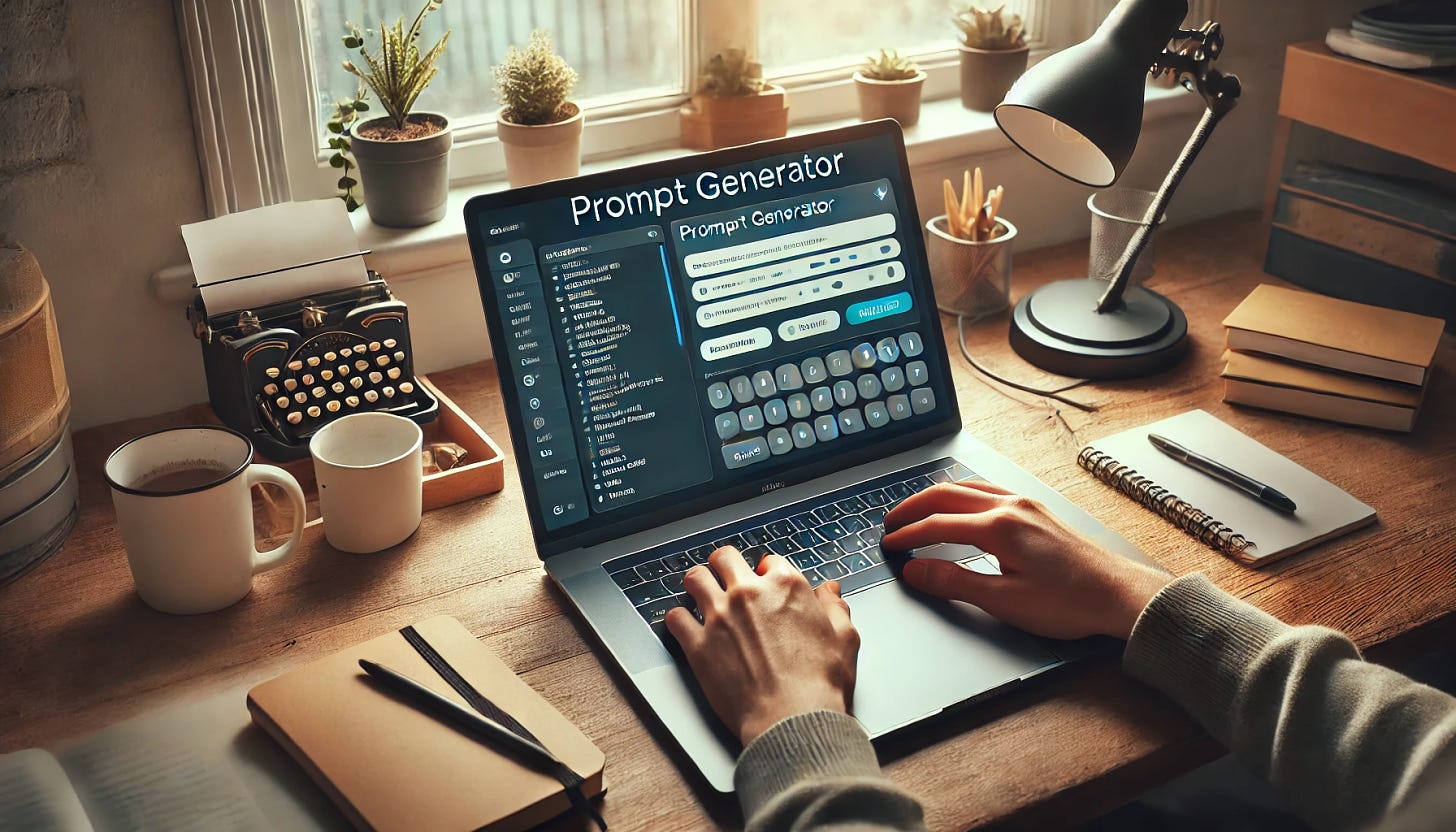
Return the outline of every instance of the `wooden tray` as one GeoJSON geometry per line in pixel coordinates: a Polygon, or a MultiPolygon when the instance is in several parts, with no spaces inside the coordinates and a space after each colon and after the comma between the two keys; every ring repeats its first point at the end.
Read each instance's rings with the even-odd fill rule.
{"type": "MultiPolygon", "coordinates": [[[[476,497],[500,491],[504,484],[504,455],[501,449],[479,425],[425,376],[421,375],[415,380],[436,397],[439,403],[438,415],[435,420],[422,426],[425,444],[448,441],[461,445],[468,453],[465,463],[447,471],[425,475],[422,488],[423,510],[427,511],[455,504],[476,497]]],[[[259,492],[255,491],[256,523],[262,536],[286,535],[289,528],[286,505],[271,485],[259,492]]],[[[317,496],[317,486],[311,457],[280,465],[299,481],[307,501],[309,526],[321,522],[317,496]]]]}

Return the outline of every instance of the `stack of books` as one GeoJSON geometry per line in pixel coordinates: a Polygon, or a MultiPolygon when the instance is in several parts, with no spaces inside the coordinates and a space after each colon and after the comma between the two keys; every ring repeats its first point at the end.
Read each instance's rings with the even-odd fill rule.
{"type": "Polygon", "coordinates": [[[1343,423],[1407,432],[1415,426],[1444,326],[1441,319],[1357,303],[1267,284],[1257,287],[1223,322],[1227,330],[1226,366],[1223,371],[1225,402],[1303,415],[1343,423]]]}
{"type": "Polygon", "coordinates": [[[1448,0],[1399,0],[1392,3],[1364,10],[1353,16],[1350,28],[1331,28],[1325,42],[1336,53],[1398,69],[1426,69],[1456,65],[1456,7],[1448,0]]]}
{"type": "Polygon", "coordinates": [[[1281,182],[1273,214],[1265,270],[1299,286],[1339,298],[1446,318],[1449,326],[1456,327],[1456,195],[1428,183],[1306,161],[1296,166],[1281,182]]]}

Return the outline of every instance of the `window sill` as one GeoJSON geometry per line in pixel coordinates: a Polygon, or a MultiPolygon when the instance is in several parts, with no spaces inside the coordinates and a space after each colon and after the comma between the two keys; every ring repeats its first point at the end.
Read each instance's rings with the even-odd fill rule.
{"type": "MultiPolygon", "coordinates": [[[[424,279],[469,267],[470,256],[465,234],[463,209],[472,196],[506,189],[505,180],[493,180],[452,187],[445,217],[432,225],[411,229],[386,228],[370,222],[366,208],[351,215],[361,248],[371,251],[365,261],[392,283],[424,279]]],[[[920,123],[904,133],[911,168],[1010,148],[990,114],[964,110],[956,97],[924,102],[920,123]]],[[[1146,98],[1143,125],[1200,111],[1201,99],[1180,89],[1149,86],[1146,98]]],[[[187,303],[193,296],[193,275],[189,264],[180,264],[155,272],[150,279],[151,292],[165,303],[187,303]]],[[[585,174],[690,155],[693,151],[677,147],[643,151],[582,164],[581,172],[585,174]]],[[[790,136],[854,124],[858,119],[844,118],[791,126],[790,136]]]]}

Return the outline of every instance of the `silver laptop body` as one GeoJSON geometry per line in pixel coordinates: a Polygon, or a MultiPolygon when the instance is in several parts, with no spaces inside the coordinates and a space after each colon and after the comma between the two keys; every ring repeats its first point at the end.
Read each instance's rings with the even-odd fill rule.
{"type": "MultiPolygon", "coordinates": [[[[964,430],[929,275],[899,126],[882,121],[476,197],[466,205],[465,219],[536,545],[546,569],[598,637],[627,684],[715,790],[730,792],[737,744],[717,722],[660,625],[665,609],[685,602],[680,575],[720,542],[732,542],[755,558],[770,551],[788,556],[814,582],[841,580],[862,640],[854,713],[874,738],[1018,683],[1095,649],[1095,645],[1040,640],[996,621],[973,606],[927,598],[901,585],[879,548],[877,519],[898,500],[937,481],[977,476],[1036,498],[1081,532],[1117,554],[1146,561],[1132,545],[964,430]]],[[[996,561],[973,547],[941,546],[915,555],[956,560],[980,571],[996,571],[996,561]]]]}

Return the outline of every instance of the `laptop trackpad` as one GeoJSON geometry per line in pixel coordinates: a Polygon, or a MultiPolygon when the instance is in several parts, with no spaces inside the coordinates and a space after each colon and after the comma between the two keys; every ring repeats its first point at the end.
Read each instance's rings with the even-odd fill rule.
{"type": "Polygon", "coordinates": [[[849,599],[854,623],[862,636],[854,712],[872,737],[1010,682],[1049,665],[1062,660],[1029,635],[1003,624],[974,606],[931,598],[909,589],[897,580],[854,594],[849,599]]]}

